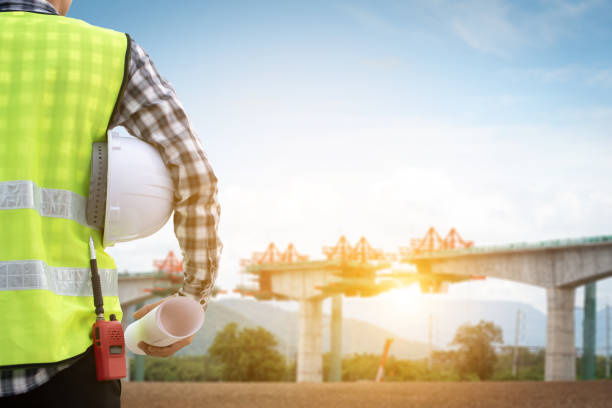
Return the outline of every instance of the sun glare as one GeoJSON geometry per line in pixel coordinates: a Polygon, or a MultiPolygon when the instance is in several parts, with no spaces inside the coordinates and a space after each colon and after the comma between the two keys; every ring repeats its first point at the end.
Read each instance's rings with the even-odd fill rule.
{"type": "Polygon", "coordinates": [[[390,302],[399,309],[410,308],[418,308],[423,306],[423,297],[424,295],[420,293],[420,290],[417,284],[410,285],[412,286],[392,290],[379,296],[390,302]]]}

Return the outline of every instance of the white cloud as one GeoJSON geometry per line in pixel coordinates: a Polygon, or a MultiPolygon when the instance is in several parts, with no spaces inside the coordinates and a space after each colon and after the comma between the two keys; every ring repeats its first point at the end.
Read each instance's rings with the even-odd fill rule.
{"type": "Polygon", "coordinates": [[[386,58],[372,58],[363,60],[363,64],[371,68],[380,69],[387,69],[396,68],[402,65],[402,61],[400,58],[391,56],[386,58]]]}
{"type": "Polygon", "coordinates": [[[593,105],[595,106],[577,107],[568,108],[559,112],[559,116],[564,118],[569,121],[574,122],[581,122],[590,124],[592,126],[597,126],[603,129],[609,129],[612,124],[612,106],[603,106],[593,105]]]}
{"type": "Polygon", "coordinates": [[[456,6],[457,14],[451,18],[451,26],[458,36],[471,47],[480,51],[492,53],[502,57],[508,57],[513,50],[521,45],[524,40],[523,36],[518,27],[512,24],[509,17],[509,7],[498,1],[488,1],[484,2],[473,2],[465,3],[456,6]]]}
{"type": "Polygon", "coordinates": [[[501,105],[505,107],[512,107],[519,106],[519,105],[523,100],[524,99],[520,96],[511,94],[502,94],[498,99],[498,103],[501,105]]]}
{"type": "Polygon", "coordinates": [[[603,0],[581,0],[577,1],[557,0],[546,0],[542,3],[549,5],[551,10],[555,10],[557,14],[570,17],[578,17],[582,15],[591,9],[603,3],[603,0]]]}
{"type": "MultiPolygon", "coordinates": [[[[538,0],[526,8],[513,1],[506,0],[421,0],[404,8],[405,13],[413,14],[417,10],[424,10],[429,14],[435,16],[435,21],[440,21],[455,35],[470,47],[481,52],[495,55],[502,58],[509,59],[524,47],[538,48],[556,43],[562,39],[576,35],[576,23],[588,13],[605,3],[600,0],[589,0],[576,2],[563,0],[538,0]]],[[[340,10],[366,29],[378,33],[399,35],[404,27],[390,16],[384,16],[370,8],[348,3],[337,6],[340,10]]]]}
{"type": "Polygon", "coordinates": [[[561,68],[543,69],[536,69],[531,72],[540,80],[545,83],[567,82],[575,76],[578,70],[572,67],[559,67],[561,68]]]}
{"type": "Polygon", "coordinates": [[[576,84],[591,87],[599,87],[608,88],[612,87],[612,68],[590,68],[585,66],[575,65],[566,65],[568,66],[550,67],[541,67],[520,69],[514,68],[506,68],[500,71],[501,75],[516,83],[535,80],[541,83],[550,85],[559,84],[576,84]]]}
{"type": "Polygon", "coordinates": [[[482,52],[496,55],[505,58],[510,58],[523,47],[538,47],[550,45],[567,36],[573,34],[574,24],[576,20],[602,3],[601,1],[586,1],[578,3],[558,0],[552,1],[542,1],[533,4],[539,11],[530,10],[528,13],[521,9],[516,2],[500,0],[474,0],[460,1],[443,0],[432,2],[421,2],[443,20],[458,37],[471,47],[482,52]]]}
{"type": "Polygon", "coordinates": [[[597,70],[591,73],[591,77],[587,79],[587,84],[594,86],[603,86],[607,88],[612,87],[612,69],[603,69],[601,70],[597,70]]]}
{"type": "Polygon", "coordinates": [[[353,4],[342,4],[337,7],[343,12],[354,20],[364,28],[377,32],[389,34],[396,33],[398,30],[391,22],[369,9],[353,4]]]}

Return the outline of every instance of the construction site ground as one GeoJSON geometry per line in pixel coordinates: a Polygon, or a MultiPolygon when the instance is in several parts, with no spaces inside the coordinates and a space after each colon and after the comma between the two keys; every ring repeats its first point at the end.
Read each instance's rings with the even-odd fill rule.
{"type": "Polygon", "coordinates": [[[164,407],[197,408],[213,407],[217,408],[250,407],[314,407],[319,408],[336,407],[417,408],[432,407],[457,408],[461,407],[524,408],[595,408],[612,407],[612,381],[593,381],[589,382],[548,383],[538,382],[425,382],[383,383],[366,382],[309,384],[279,383],[193,383],[161,382],[123,383],[122,408],[151,408],[164,407]]]}

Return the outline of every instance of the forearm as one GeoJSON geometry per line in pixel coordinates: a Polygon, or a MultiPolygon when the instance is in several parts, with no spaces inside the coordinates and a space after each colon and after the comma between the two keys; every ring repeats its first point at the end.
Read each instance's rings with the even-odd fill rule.
{"type": "Polygon", "coordinates": [[[127,85],[116,116],[110,124],[124,126],[131,134],[155,146],[169,170],[175,186],[175,203],[174,230],[184,255],[185,280],[179,294],[191,297],[199,301],[206,307],[206,303],[211,295],[217,273],[222,245],[217,235],[220,209],[217,199],[217,179],[198,139],[171,85],[161,77],[145,52],[132,40],[132,54],[127,85]]]}
{"type": "Polygon", "coordinates": [[[217,198],[217,188],[216,179],[211,168],[208,174],[214,178],[198,181],[200,188],[195,190],[191,188],[184,189],[182,197],[176,204],[174,223],[175,233],[184,252],[184,258],[183,262],[185,274],[185,279],[179,294],[191,297],[200,301],[205,305],[211,295],[217,275],[219,261],[222,245],[217,235],[220,212],[220,208],[217,198]]]}

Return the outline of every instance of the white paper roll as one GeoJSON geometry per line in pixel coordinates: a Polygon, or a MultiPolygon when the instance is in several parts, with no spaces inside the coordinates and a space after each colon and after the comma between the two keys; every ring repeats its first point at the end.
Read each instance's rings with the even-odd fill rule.
{"type": "Polygon", "coordinates": [[[125,343],[129,350],[136,354],[146,355],[138,346],[138,341],[143,341],[148,344],[161,347],[167,346],[192,335],[200,329],[204,321],[204,312],[200,304],[196,301],[187,297],[178,296],[167,300],[157,306],[140,319],[130,324],[125,331],[125,343]]]}

